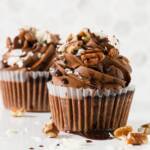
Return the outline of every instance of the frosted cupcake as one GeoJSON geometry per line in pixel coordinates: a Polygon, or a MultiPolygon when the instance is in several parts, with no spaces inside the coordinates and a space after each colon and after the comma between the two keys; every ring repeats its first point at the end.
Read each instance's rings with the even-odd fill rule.
{"type": "Polygon", "coordinates": [[[107,36],[103,36],[93,33],[88,29],[83,29],[79,34],[75,35],[71,34],[64,45],[61,46],[58,50],[60,54],[57,57],[50,68],[50,71],[52,75],[52,79],[49,83],[48,81],[49,101],[52,115],[53,119],[59,130],[73,132],[71,133],[80,134],[86,136],[90,138],[105,138],[115,129],[121,126],[125,126],[126,125],[134,91],[133,87],[129,86],[131,79],[130,75],[131,73],[131,68],[129,62],[127,58],[119,54],[118,48],[116,48],[116,43],[112,44],[112,43],[107,36]]]}
{"type": "Polygon", "coordinates": [[[2,68],[0,70],[0,83],[4,105],[7,109],[18,109],[22,108],[26,111],[37,112],[42,112],[49,111],[48,98],[48,93],[46,83],[50,78],[48,70],[51,64],[52,60],[56,53],[56,48],[59,42],[59,36],[55,34],[52,34],[48,32],[43,32],[38,30],[34,28],[24,28],[20,30],[19,34],[12,39],[8,37],[7,40],[7,47],[8,51],[3,55],[1,63],[2,68]]]}

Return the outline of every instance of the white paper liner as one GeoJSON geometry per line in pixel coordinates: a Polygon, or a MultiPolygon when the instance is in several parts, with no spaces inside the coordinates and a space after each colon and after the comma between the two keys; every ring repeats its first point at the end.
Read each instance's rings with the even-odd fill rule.
{"type": "Polygon", "coordinates": [[[89,131],[96,130],[96,131],[103,130],[111,131],[121,126],[122,126],[126,125],[130,108],[132,102],[132,98],[134,93],[134,86],[130,86],[121,90],[117,92],[113,92],[109,90],[108,90],[104,92],[98,90],[94,91],[93,89],[84,89],[82,88],[78,89],[67,87],[56,86],[50,82],[47,83],[49,95],[50,110],[51,108],[52,117],[59,130],[68,131],[77,133],[81,133],[85,134],[89,131]]]}
{"type": "Polygon", "coordinates": [[[26,110],[24,111],[35,112],[49,112],[48,93],[46,83],[49,79],[50,75],[49,72],[31,71],[32,72],[13,71],[0,71],[0,84],[2,95],[4,106],[9,109],[16,108],[23,108],[26,110]]]}
{"type": "Polygon", "coordinates": [[[23,82],[27,81],[31,76],[34,80],[35,79],[39,77],[43,77],[48,79],[50,75],[50,73],[46,71],[40,72],[42,71],[25,71],[27,72],[21,71],[0,71],[0,80],[5,81],[16,81],[23,82]]]}
{"type": "Polygon", "coordinates": [[[81,98],[82,97],[86,97],[90,95],[91,96],[94,92],[95,97],[96,96],[102,97],[103,95],[107,96],[111,95],[115,95],[114,96],[118,94],[121,95],[123,93],[127,93],[127,91],[134,91],[135,89],[134,85],[131,85],[125,88],[121,89],[118,91],[112,92],[114,91],[108,90],[102,91],[97,89],[97,90],[92,89],[88,88],[75,88],[67,87],[59,86],[55,85],[50,82],[47,83],[48,90],[50,95],[52,95],[60,97],[65,98],[66,96],[70,98],[73,96],[76,98],[77,98],[77,96],[81,98]]]}

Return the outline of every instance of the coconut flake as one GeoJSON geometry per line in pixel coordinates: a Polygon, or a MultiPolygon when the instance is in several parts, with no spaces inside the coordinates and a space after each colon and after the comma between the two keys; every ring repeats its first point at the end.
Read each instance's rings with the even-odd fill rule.
{"type": "Polygon", "coordinates": [[[21,68],[24,66],[24,65],[22,60],[20,60],[17,62],[16,63],[20,69],[21,68]]]}
{"type": "Polygon", "coordinates": [[[67,68],[66,67],[65,72],[68,74],[73,74],[73,71],[71,69],[67,68]]]}
{"type": "Polygon", "coordinates": [[[83,53],[85,50],[86,49],[81,48],[79,49],[78,50],[78,51],[76,55],[76,56],[80,56],[82,52],[83,53]]]}
{"type": "Polygon", "coordinates": [[[7,61],[7,64],[11,66],[14,66],[12,65],[16,64],[16,62],[17,62],[21,59],[18,57],[9,57],[7,61]]]}
{"type": "Polygon", "coordinates": [[[39,43],[44,43],[44,42],[48,43],[52,42],[52,36],[50,32],[46,31],[37,31],[36,33],[36,37],[39,43]]]}
{"type": "Polygon", "coordinates": [[[51,74],[55,73],[55,69],[51,67],[50,69],[49,67],[49,70],[51,74]]]}
{"type": "Polygon", "coordinates": [[[58,49],[57,51],[60,52],[64,52],[67,46],[67,44],[63,44],[65,45],[61,45],[58,49]]]}
{"type": "Polygon", "coordinates": [[[10,56],[17,57],[19,57],[25,55],[25,51],[24,53],[21,49],[14,49],[16,50],[12,50],[10,54],[10,56]]]}

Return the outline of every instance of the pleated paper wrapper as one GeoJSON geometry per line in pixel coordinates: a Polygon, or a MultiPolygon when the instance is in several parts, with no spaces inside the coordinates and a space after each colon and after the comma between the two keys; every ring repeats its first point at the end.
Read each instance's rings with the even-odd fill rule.
{"type": "Polygon", "coordinates": [[[131,86],[123,89],[116,92],[112,92],[108,90],[104,92],[100,91],[101,90],[86,89],[80,88],[82,89],[77,89],[73,88],[58,86],[55,85],[50,82],[48,82],[47,87],[48,85],[49,99],[50,107],[52,115],[53,120],[59,129],[59,130],[72,132],[73,133],[79,133],[86,134],[87,132],[98,131],[112,131],[117,128],[126,125],[133,96],[134,92],[134,86],[131,86]]]}
{"type": "Polygon", "coordinates": [[[46,83],[49,79],[49,75],[50,76],[48,72],[32,71],[28,72],[18,71],[0,71],[0,87],[2,95],[4,106],[9,109],[14,109],[12,108],[18,109],[22,108],[26,111],[33,112],[48,112],[50,111],[49,107],[48,98],[48,92],[47,88],[46,83]]]}

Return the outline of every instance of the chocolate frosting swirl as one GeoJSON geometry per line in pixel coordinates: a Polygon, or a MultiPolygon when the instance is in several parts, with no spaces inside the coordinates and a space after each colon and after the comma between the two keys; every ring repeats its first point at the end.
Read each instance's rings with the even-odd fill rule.
{"type": "Polygon", "coordinates": [[[48,71],[49,68],[51,64],[52,60],[56,53],[56,48],[59,43],[59,39],[60,40],[58,35],[50,33],[51,32],[45,31],[43,32],[38,30],[35,28],[22,28],[17,36],[16,35],[13,40],[9,36],[7,39],[6,45],[8,49],[8,51],[3,55],[1,64],[2,68],[2,69],[9,70],[16,70],[35,71],[48,71]]]}
{"type": "Polygon", "coordinates": [[[116,43],[113,45],[107,36],[103,36],[93,33],[88,29],[84,29],[76,35],[71,34],[68,38],[65,44],[61,45],[58,50],[59,54],[55,60],[50,68],[50,71],[52,75],[52,83],[56,85],[75,88],[93,88],[105,90],[105,89],[118,90],[125,87],[130,83],[131,77],[130,78],[131,68],[129,62],[127,58],[119,54],[118,48],[116,48],[116,43]]]}

